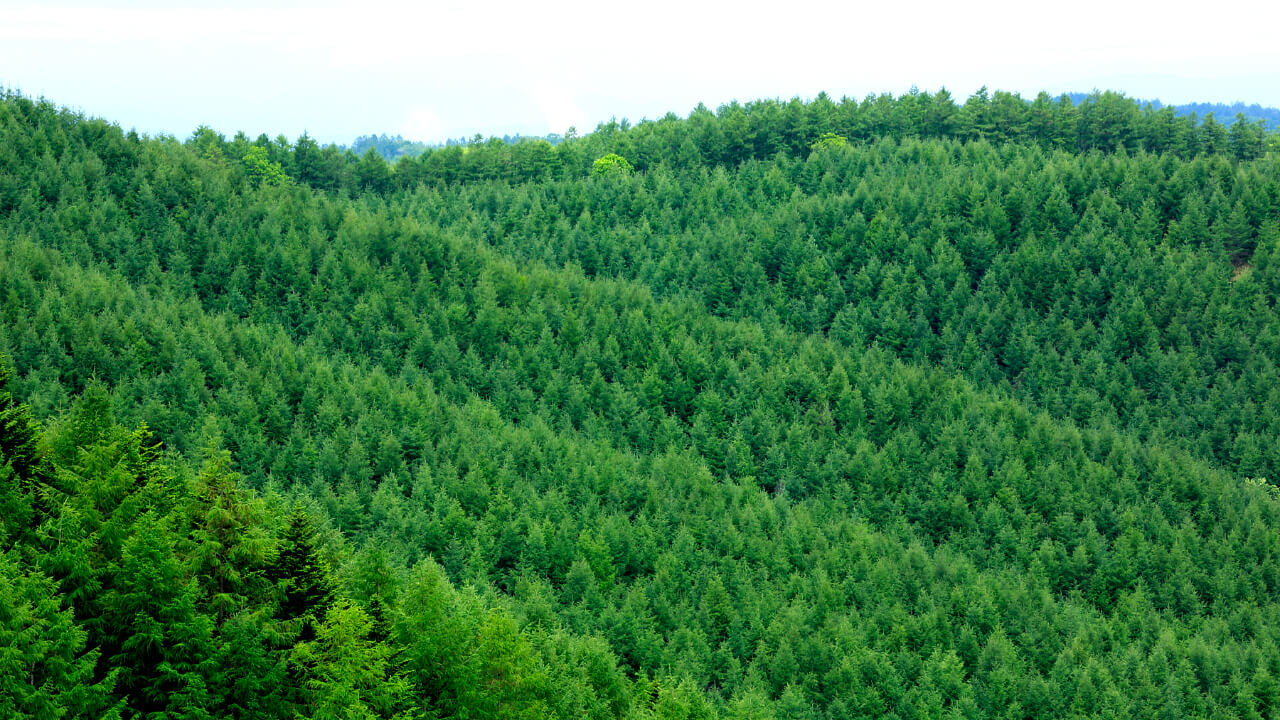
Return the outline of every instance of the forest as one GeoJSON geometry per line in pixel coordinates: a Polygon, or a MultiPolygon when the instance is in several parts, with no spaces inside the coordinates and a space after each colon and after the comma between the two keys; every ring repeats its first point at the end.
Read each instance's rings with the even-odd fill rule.
{"type": "Polygon", "coordinates": [[[1280,718],[1280,256],[1280,136],[1259,121],[1226,124],[1098,91],[1078,100],[982,91],[964,100],[914,90],[901,96],[736,103],[634,124],[616,120],[559,141],[479,139],[386,160],[372,144],[361,155],[303,137],[147,136],[14,92],[0,99],[0,716],[52,718],[626,718],[631,719],[1280,718]]]}

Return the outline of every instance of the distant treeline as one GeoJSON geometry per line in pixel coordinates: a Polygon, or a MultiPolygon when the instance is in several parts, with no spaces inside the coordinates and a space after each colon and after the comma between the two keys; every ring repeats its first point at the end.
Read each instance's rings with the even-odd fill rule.
{"type": "Polygon", "coordinates": [[[959,105],[945,89],[934,94],[917,90],[897,97],[888,94],[835,101],[824,93],[811,100],[766,100],[723,105],[712,111],[700,103],[685,119],[673,114],[632,125],[626,119],[599,124],[594,132],[578,137],[571,134],[558,144],[542,138],[513,143],[497,137],[430,149],[413,158],[405,154],[392,164],[371,145],[361,154],[332,145],[323,147],[305,135],[292,144],[282,135],[271,141],[265,134],[253,140],[240,132],[231,141],[203,126],[190,139],[206,157],[225,156],[248,163],[256,180],[293,180],[319,190],[386,193],[424,186],[445,186],[488,180],[519,182],[586,176],[597,158],[615,152],[641,172],[657,167],[735,167],[748,160],[782,156],[804,158],[821,139],[863,144],[885,137],[1032,144],[1049,151],[1165,154],[1182,159],[1223,155],[1241,161],[1259,158],[1280,142],[1260,121],[1224,125],[1211,116],[1179,116],[1172,107],[1139,106],[1130,98],[1116,92],[1095,92],[1076,102],[1066,95],[1055,98],[1043,92],[1029,102],[1016,93],[988,92],[983,88],[959,105]]]}
{"type": "Polygon", "coordinates": [[[364,135],[357,137],[350,147],[353,152],[359,155],[372,149],[389,161],[394,161],[403,156],[415,157],[434,146],[427,143],[408,140],[398,134],[389,137],[386,133],[378,135],[364,135]]]}
{"type": "MultiPolygon", "coordinates": [[[[463,146],[483,141],[483,136],[450,138],[441,143],[428,143],[408,140],[399,135],[390,136],[385,134],[377,135],[362,135],[353,142],[350,148],[356,155],[362,155],[371,148],[388,161],[394,162],[403,157],[415,158],[428,150],[442,147],[463,146]]],[[[562,135],[553,133],[546,136],[527,136],[518,134],[512,135],[506,134],[501,137],[502,142],[509,144],[539,140],[544,140],[554,145],[564,140],[562,135]]]]}
{"type": "MultiPolygon", "coordinates": [[[[1188,119],[1195,123],[1211,114],[1216,122],[1229,127],[1242,118],[1248,124],[1261,124],[1268,132],[1280,128],[1280,109],[1239,102],[1230,104],[1214,103],[1191,103],[1176,105],[1166,105],[1159,100],[1131,99],[1140,111],[1149,104],[1152,113],[1159,114],[1167,109],[1172,111],[1174,117],[1188,119]]],[[[370,135],[359,136],[349,148],[357,155],[362,155],[371,147],[391,163],[403,157],[415,158],[428,151],[445,147],[463,147],[485,142],[482,136],[450,138],[441,143],[428,143],[408,140],[399,135],[370,135]]],[[[509,144],[545,140],[556,146],[565,138],[561,135],[531,136],[518,134],[501,136],[502,143],[509,144]]],[[[1075,107],[1098,102],[1104,94],[1096,93],[1072,92],[1051,100],[1061,103],[1064,97],[1075,107]]],[[[893,100],[891,95],[870,96],[864,101],[842,99],[840,104],[859,106],[883,102],[884,97],[893,100]]],[[[915,91],[899,97],[898,101],[909,98],[950,98],[949,92],[943,90],[935,96],[915,91]]],[[[1023,100],[1030,108],[1050,97],[1042,93],[1040,98],[1023,100]]],[[[1005,101],[1018,95],[996,92],[993,98],[1005,101]]],[[[985,90],[974,96],[982,102],[985,90]]],[[[735,103],[721,108],[733,108],[735,103]]]]}
{"type": "MultiPolygon", "coordinates": [[[[1166,105],[1158,99],[1154,100],[1135,100],[1136,105],[1143,106],[1149,103],[1156,111],[1167,107],[1172,108],[1175,114],[1180,117],[1192,116],[1201,117],[1211,114],[1217,119],[1228,125],[1234,124],[1241,115],[1246,122],[1253,123],[1262,122],[1268,130],[1280,129],[1280,109],[1262,106],[1258,103],[1248,104],[1239,101],[1230,104],[1216,103],[1190,103],[1174,105],[1166,105]]],[[[1088,97],[1088,93],[1070,93],[1069,96],[1076,104],[1088,97]]]]}

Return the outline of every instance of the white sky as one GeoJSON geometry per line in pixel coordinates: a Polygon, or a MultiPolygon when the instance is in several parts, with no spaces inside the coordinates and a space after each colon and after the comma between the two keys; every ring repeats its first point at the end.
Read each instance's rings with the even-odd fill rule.
{"type": "Polygon", "coordinates": [[[201,123],[223,132],[297,136],[305,130],[322,142],[348,143],[361,134],[385,132],[425,141],[480,134],[563,132],[572,124],[582,133],[612,116],[634,120],[686,113],[700,101],[713,108],[732,99],[811,97],[823,89],[834,97],[946,87],[959,102],[982,85],[1032,96],[1042,88],[1052,93],[1111,89],[1168,103],[1245,101],[1280,107],[1280,2],[1162,4],[1107,0],[1039,4],[1028,0],[864,3],[815,1],[704,3],[688,0],[648,0],[626,4],[569,0],[549,5],[526,2],[329,2],[318,7],[276,2],[267,10],[246,2],[195,5],[171,2],[11,4],[0,0],[0,83],[145,132],[187,137],[201,123]]]}

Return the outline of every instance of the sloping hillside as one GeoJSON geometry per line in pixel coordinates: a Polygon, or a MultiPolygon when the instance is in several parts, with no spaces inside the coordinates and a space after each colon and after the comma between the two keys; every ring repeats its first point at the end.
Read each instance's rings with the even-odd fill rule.
{"type": "Polygon", "coordinates": [[[1266,717],[1280,707],[1280,500],[1274,487],[1277,252],[1280,172],[1263,144],[1243,155],[1183,122],[1177,148],[1150,145],[1163,119],[1139,113],[1099,119],[1113,105],[1026,105],[1074,120],[1077,132],[1010,124],[1001,98],[906,97],[862,104],[761,104],[599,132],[555,146],[490,144],[437,151],[392,166],[297,146],[197,134],[188,142],[130,137],[112,126],[13,96],[0,103],[0,342],[15,371],[7,387],[49,430],[41,431],[4,397],[5,527],[5,624],[29,681],[0,686],[0,707],[100,715],[307,717],[1266,717]],[[1232,282],[1232,259],[1247,256],[1255,269],[1232,282]],[[609,151],[628,162],[593,164],[609,151]]]}

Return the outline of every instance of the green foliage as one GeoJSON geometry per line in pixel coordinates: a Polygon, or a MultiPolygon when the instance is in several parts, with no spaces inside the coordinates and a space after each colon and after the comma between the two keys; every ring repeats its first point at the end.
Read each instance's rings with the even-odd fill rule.
{"type": "Polygon", "coordinates": [[[47,479],[47,468],[37,443],[39,427],[31,417],[28,408],[15,399],[10,389],[12,370],[6,358],[0,355],[0,545],[7,548],[13,542],[26,538],[34,519],[34,505],[38,500],[42,485],[47,479]]]}
{"type": "Polygon", "coordinates": [[[305,668],[302,715],[319,720],[373,720],[379,718],[411,718],[410,686],[402,676],[391,674],[392,649],[371,639],[372,621],[362,609],[347,599],[334,605],[316,632],[316,640],[299,643],[292,652],[291,663],[305,668]]]}
{"type": "Polygon", "coordinates": [[[619,174],[628,174],[634,171],[633,166],[623,157],[615,153],[608,153],[594,160],[592,164],[592,174],[599,176],[603,176],[619,174]]]}
{"type": "Polygon", "coordinates": [[[326,611],[333,601],[333,589],[328,564],[320,555],[316,546],[316,533],[308,513],[301,505],[295,505],[287,520],[279,541],[280,547],[269,569],[269,576],[277,583],[279,598],[278,615],[286,620],[300,619],[307,623],[322,621],[326,611]]]}
{"type": "Polygon", "coordinates": [[[270,159],[267,149],[259,146],[249,147],[242,160],[246,172],[252,184],[256,187],[264,185],[273,186],[285,185],[290,182],[290,178],[279,163],[270,159]]]}
{"type": "Polygon", "coordinates": [[[99,653],[85,647],[86,632],[75,623],[70,610],[64,607],[55,583],[38,571],[28,567],[12,553],[6,552],[0,559],[0,647],[5,648],[0,664],[0,714],[9,717],[55,718],[92,716],[101,717],[119,717],[119,707],[112,707],[108,694],[114,681],[114,672],[104,679],[93,677],[99,653]]]}
{"type": "MultiPolygon", "coordinates": [[[[223,621],[249,607],[268,593],[267,576],[272,569],[287,578],[282,609],[300,594],[295,574],[302,572],[295,566],[304,563],[311,557],[298,558],[299,549],[293,541],[294,522],[298,515],[291,516],[281,549],[266,527],[267,511],[262,502],[246,494],[239,486],[239,476],[231,470],[231,456],[224,451],[211,453],[192,486],[187,541],[190,545],[188,570],[195,574],[211,601],[211,607],[223,621]],[[275,566],[268,564],[274,558],[275,566]]],[[[313,586],[323,581],[307,577],[300,582],[313,586]]],[[[303,517],[297,524],[306,524],[303,517]]],[[[309,587],[316,594],[319,588],[309,587]]]]}
{"type": "Polygon", "coordinates": [[[843,148],[848,146],[848,140],[846,137],[829,132],[824,132],[809,146],[814,150],[826,150],[843,148]]]}
{"type": "Polygon", "coordinates": [[[1100,92],[1079,103],[982,91],[958,106],[946,93],[729,105],[549,143],[478,142],[396,162],[278,138],[144,139],[19,96],[0,101],[0,335],[15,370],[0,386],[1,645],[6,651],[0,709],[29,715],[307,717],[1243,717],[1275,712],[1280,636],[1280,505],[1265,478],[1278,475],[1280,173],[1247,124],[1195,123],[1100,92]],[[300,187],[274,189],[276,169],[300,187]],[[824,133],[849,141],[825,152],[824,133]]]}

